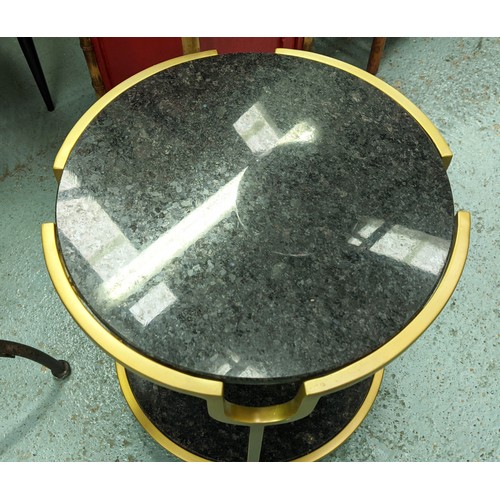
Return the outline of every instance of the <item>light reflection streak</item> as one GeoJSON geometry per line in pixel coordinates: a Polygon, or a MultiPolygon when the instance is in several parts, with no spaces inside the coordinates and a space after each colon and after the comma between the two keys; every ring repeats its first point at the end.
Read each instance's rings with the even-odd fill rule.
{"type": "Polygon", "coordinates": [[[60,228],[102,280],[109,279],[115,272],[117,268],[124,265],[135,257],[139,253],[99,204],[90,195],[78,198],[58,201],[58,210],[64,213],[64,224],[60,228]],[[92,227],[92,238],[88,236],[89,227],[92,227]]]}
{"type": "Polygon", "coordinates": [[[252,152],[258,156],[264,156],[269,154],[278,146],[293,143],[306,143],[315,141],[317,138],[317,129],[308,121],[303,121],[297,124],[285,134],[282,134],[269,116],[262,103],[257,102],[236,121],[233,126],[252,152]]]}
{"type": "Polygon", "coordinates": [[[136,319],[138,321],[144,326],[146,326],[157,316],[173,304],[178,299],[168,287],[162,282],[151,288],[148,293],[129,309],[136,319]]]}
{"type": "Polygon", "coordinates": [[[252,152],[257,155],[264,155],[273,150],[282,134],[277,127],[272,121],[268,115],[262,104],[258,102],[243,114],[233,125],[236,131],[245,142],[252,152]]]}
{"type": "Polygon", "coordinates": [[[446,260],[449,248],[449,244],[446,240],[398,225],[394,225],[390,230],[373,245],[370,249],[374,253],[387,256],[404,263],[435,275],[439,274],[446,260]]]}
{"type": "Polygon", "coordinates": [[[76,175],[72,172],[70,171],[66,171],[64,177],[64,182],[62,179],[59,186],[59,191],[62,192],[68,191],[72,189],[80,187],[80,182],[76,175]]]}
{"type": "Polygon", "coordinates": [[[360,222],[356,226],[354,230],[360,238],[368,238],[378,229],[384,224],[384,220],[380,219],[370,218],[365,218],[360,220],[360,222]],[[361,227],[357,229],[360,225],[361,227]]]}
{"type": "MultiPolygon", "coordinates": [[[[58,201],[58,209],[65,212],[65,223],[59,228],[102,280],[110,279],[118,269],[134,259],[139,253],[99,204],[92,198],[88,196],[58,201]],[[88,227],[92,227],[93,233],[91,240],[88,236],[88,227]]],[[[151,289],[134,305],[129,309],[133,316],[144,326],[148,324],[158,315],[173,304],[177,299],[170,289],[163,283],[151,289]]],[[[59,188],[61,192],[67,191],[80,185],[78,178],[69,171],[64,173],[59,188]]]]}
{"type": "MultiPolygon", "coordinates": [[[[80,252],[103,280],[97,291],[98,299],[110,306],[119,304],[138,291],[167,265],[234,211],[237,213],[236,202],[238,187],[246,169],[244,169],[227,184],[149,246],[140,252],[136,250],[98,204],[89,197],[59,202],[69,218],[66,231],[70,233],[74,229],[76,233],[90,227],[100,232],[90,240],[83,234],[65,234],[69,239],[77,244],[80,252]]],[[[315,127],[307,121],[298,123],[285,134],[281,133],[268,115],[263,105],[257,102],[233,124],[234,128],[252,151],[258,155],[268,154],[278,146],[291,143],[311,142],[316,140],[317,133],[315,127]]],[[[138,321],[145,325],[176,300],[172,292],[166,287],[152,288],[148,294],[130,309],[138,321]],[[151,305],[158,300],[164,305],[163,310],[151,305]]],[[[60,186],[61,191],[79,186],[78,178],[66,171],[60,186]]]]}
{"type": "Polygon", "coordinates": [[[277,146],[281,145],[293,143],[307,143],[314,142],[317,138],[317,131],[315,127],[308,121],[304,121],[297,124],[289,131],[278,140],[277,146]]]}
{"type": "MultiPolygon", "coordinates": [[[[121,268],[117,273],[100,285],[98,293],[104,300],[116,303],[124,300],[139,289],[149,280],[204,235],[213,227],[236,210],[236,202],[239,184],[246,170],[245,168],[227,184],[160,237],[130,262],[121,268]]],[[[309,142],[316,139],[315,127],[306,122],[298,123],[284,135],[280,133],[266,112],[262,103],[256,103],[233,124],[234,128],[255,154],[267,154],[278,145],[294,142],[309,142]]]]}
{"type": "MultiPolygon", "coordinates": [[[[368,250],[376,254],[382,255],[435,275],[439,274],[443,267],[447,257],[449,248],[449,242],[441,238],[433,236],[417,230],[410,229],[401,225],[394,225],[371,245],[368,250]]],[[[365,218],[359,230],[360,223],[355,228],[356,235],[349,238],[348,243],[357,246],[361,246],[364,239],[369,237],[384,224],[383,220],[371,218],[365,218]]]]}
{"type": "Polygon", "coordinates": [[[190,246],[203,236],[213,227],[229,215],[235,209],[238,187],[246,168],[201,205],[195,209],[177,224],[166,232],[130,262],[118,270],[115,274],[100,285],[98,292],[99,296],[114,303],[124,300],[137,291],[148,281],[157,274],[169,263],[175,258],[181,255],[190,246]]]}

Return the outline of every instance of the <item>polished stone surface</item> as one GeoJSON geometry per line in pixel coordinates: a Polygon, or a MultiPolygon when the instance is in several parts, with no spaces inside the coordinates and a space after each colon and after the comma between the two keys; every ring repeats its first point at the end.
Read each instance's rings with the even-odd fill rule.
{"type": "Polygon", "coordinates": [[[267,54],[239,54],[199,60],[161,72],[122,94],[103,110],[83,134],[70,155],[59,189],[56,218],[62,255],[74,285],[96,316],[130,345],[165,364],[189,372],[236,383],[293,382],[334,370],[371,353],[394,336],[419,311],[438,283],[447,258],[452,237],[454,209],[450,186],[434,145],[415,121],[387,96],[352,75],[313,61],[267,54]]]}
{"type": "MultiPolygon", "coordinates": [[[[206,402],[199,398],[179,393],[156,385],[130,371],[126,371],[128,381],[138,404],[151,423],[165,436],[182,448],[198,456],[211,461],[228,462],[239,462],[247,460],[249,428],[245,426],[232,425],[219,422],[208,415],[206,402]]],[[[259,462],[291,461],[312,453],[327,443],[340,433],[359,411],[372,385],[373,377],[370,377],[348,388],[322,397],[311,414],[297,421],[285,424],[266,426],[264,430],[261,453],[259,462]]],[[[263,397],[259,403],[264,406],[267,403],[263,397]]]]}

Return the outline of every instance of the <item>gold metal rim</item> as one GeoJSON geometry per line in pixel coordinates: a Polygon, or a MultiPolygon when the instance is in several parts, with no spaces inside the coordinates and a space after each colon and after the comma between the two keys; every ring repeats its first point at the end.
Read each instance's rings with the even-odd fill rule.
{"type": "MultiPolygon", "coordinates": [[[[156,442],[172,454],[185,461],[190,462],[211,462],[211,461],[190,452],[176,444],[166,436],[155,426],[144,412],[138,403],[132,391],[125,368],[117,362],[116,365],[117,374],[120,386],[125,399],[130,409],[140,424],[156,442]]],[[[310,453],[292,461],[293,462],[311,462],[319,460],[333,451],[345,442],[356,430],[361,424],[366,417],[373,405],[380,388],[382,382],[384,370],[382,369],[373,375],[373,379],[368,392],[360,408],[350,422],[336,436],[316,450],[310,453]]]]}
{"type": "Polygon", "coordinates": [[[366,417],[373,405],[380,389],[384,373],[384,369],[382,368],[373,375],[373,379],[369,390],[364,401],[358,411],[353,418],[342,431],[331,440],[313,452],[293,461],[300,462],[307,461],[309,462],[316,461],[324,457],[333,451],[345,442],[356,430],[361,424],[366,417]]]}
{"type": "Polygon", "coordinates": [[[103,95],[99,100],[86,111],[74,126],[67,136],[57,154],[53,166],[54,175],[59,183],[65,166],[71,152],[81,135],[88,126],[104,108],[122,93],[143,80],[161,71],[180,64],[194,60],[219,55],[215,49],[206,51],[189,54],[174,58],[168,60],[150,67],[128,78],[103,95]]]}
{"type": "MultiPolygon", "coordinates": [[[[163,70],[189,61],[218,55],[217,50],[209,50],[185,55],[162,62],[138,73],[125,80],[102,96],[99,100],[85,112],[69,133],[58,152],[53,165],[54,174],[58,182],[60,181],[65,165],[74,146],[85,129],[106,106],[122,93],[139,82],[163,70]]],[[[350,73],[374,86],[389,96],[405,109],[421,126],[434,143],[439,152],[445,168],[449,166],[453,155],[448,145],[438,130],[424,113],[407,98],[391,86],[375,76],[345,62],[326,56],[302,50],[278,48],[274,52],[279,55],[286,55],[304,58],[329,65],[350,73]]]]}
{"type": "Polygon", "coordinates": [[[304,382],[305,392],[308,396],[325,394],[334,390],[340,390],[362,380],[385,366],[407,349],[431,324],[435,320],[447,303],[454,291],[464,269],[469,247],[470,237],[471,218],[469,212],[459,211],[456,216],[456,229],[454,237],[452,252],[446,269],[434,293],[421,310],[404,329],[388,342],[375,351],[361,359],[331,374],[304,382]]]}
{"type": "Polygon", "coordinates": [[[223,383],[219,381],[201,378],[185,374],[167,367],[141,354],[128,346],[112,334],[91,314],[73,288],[66,273],[57,248],[55,224],[51,223],[42,224],[42,245],[47,268],[55,289],[69,313],[86,334],[102,349],[113,358],[133,371],[157,384],[166,386],[179,391],[197,396],[203,395],[207,400],[211,398],[222,399],[223,391],[223,383]]]}
{"type": "Polygon", "coordinates": [[[278,415],[280,421],[302,418],[312,411],[319,397],[328,393],[348,387],[377,372],[405,350],[426,330],[439,314],[450,298],[458,282],[465,265],[469,245],[470,231],[470,213],[461,211],[456,215],[457,224],[452,253],[445,272],[433,295],[419,313],[404,329],[385,345],[367,356],[333,373],[304,382],[294,399],[288,403],[260,409],[228,404],[223,397],[223,382],[189,375],[167,367],[146,357],[125,344],[101,325],[85,306],[69,282],[57,248],[55,223],[42,224],[42,245],[49,274],[56,290],[67,310],[84,332],[99,346],[113,358],[131,370],[159,385],[206,399],[210,414],[218,420],[223,421],[247,423],[275,423],[278,415]]]}
{"type": "Polygon", "coordinates": [[[323,55],[302,50],[279,48],[274,53],[281,55],[285,55],[303,58],[311,60],[332,66],[349,73],[365,81],[386,94],[407,111],[420,125],[435,145],[441,157],[444,169],[448,167],[453,157],[453,153],[437,128],[425,114],[420,109],[401,93],[391,86],[379,78],[359,68],[339,60],[323,55]]]}
{"type": "Polygon", "coordinates": [[[163,434],[150,420],[139,405],[133,393],[124,367],[116,362],[116,370],[121,390],[128,405],[131,411],[140,424],[153,439],[165,449],[184,461],[193,462],[207,462],[209,461],[192,453],[179,446],[163,434]]]}

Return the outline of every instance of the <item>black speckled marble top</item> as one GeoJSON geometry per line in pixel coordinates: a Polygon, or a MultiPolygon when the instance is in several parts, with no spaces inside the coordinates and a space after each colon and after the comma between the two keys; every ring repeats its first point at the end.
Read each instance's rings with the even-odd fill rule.
{"type": "Polygon", "coordinates": [[[447,261],[454,227],[454,207],[449,182],[434,144],[409,114],[382,92],[348,73],[321,63],[290,56],[270,54],[231,54],[200,59],[167,69],[137,84],[110,103],[85,130],[70,155],[59,187],[56,216],[61,253],[74,286],[96,317],[129,345],[166,365],[190,373],[235,383],[293,382],[328,373],[369,354],[395,336],[423,306],[438,283],[447,261]]]}

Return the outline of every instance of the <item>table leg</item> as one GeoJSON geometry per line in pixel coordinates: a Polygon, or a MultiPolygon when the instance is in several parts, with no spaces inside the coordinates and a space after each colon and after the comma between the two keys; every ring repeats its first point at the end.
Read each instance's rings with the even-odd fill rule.
{"type": "Polygon", "coordinates": [[[264,425],[254,424],[249,427],[248,449],[247,452],[247,462],[259,462],[260,458],[261,451],[264,433],[264,425]]]}
{"type": "Polygon", "coordinates": [[[55,109],[45,78],[35,47],[34,43],[32,38],[18,38],[18,41],[34,78],[38,88],[49,112],[55,109]]]}

